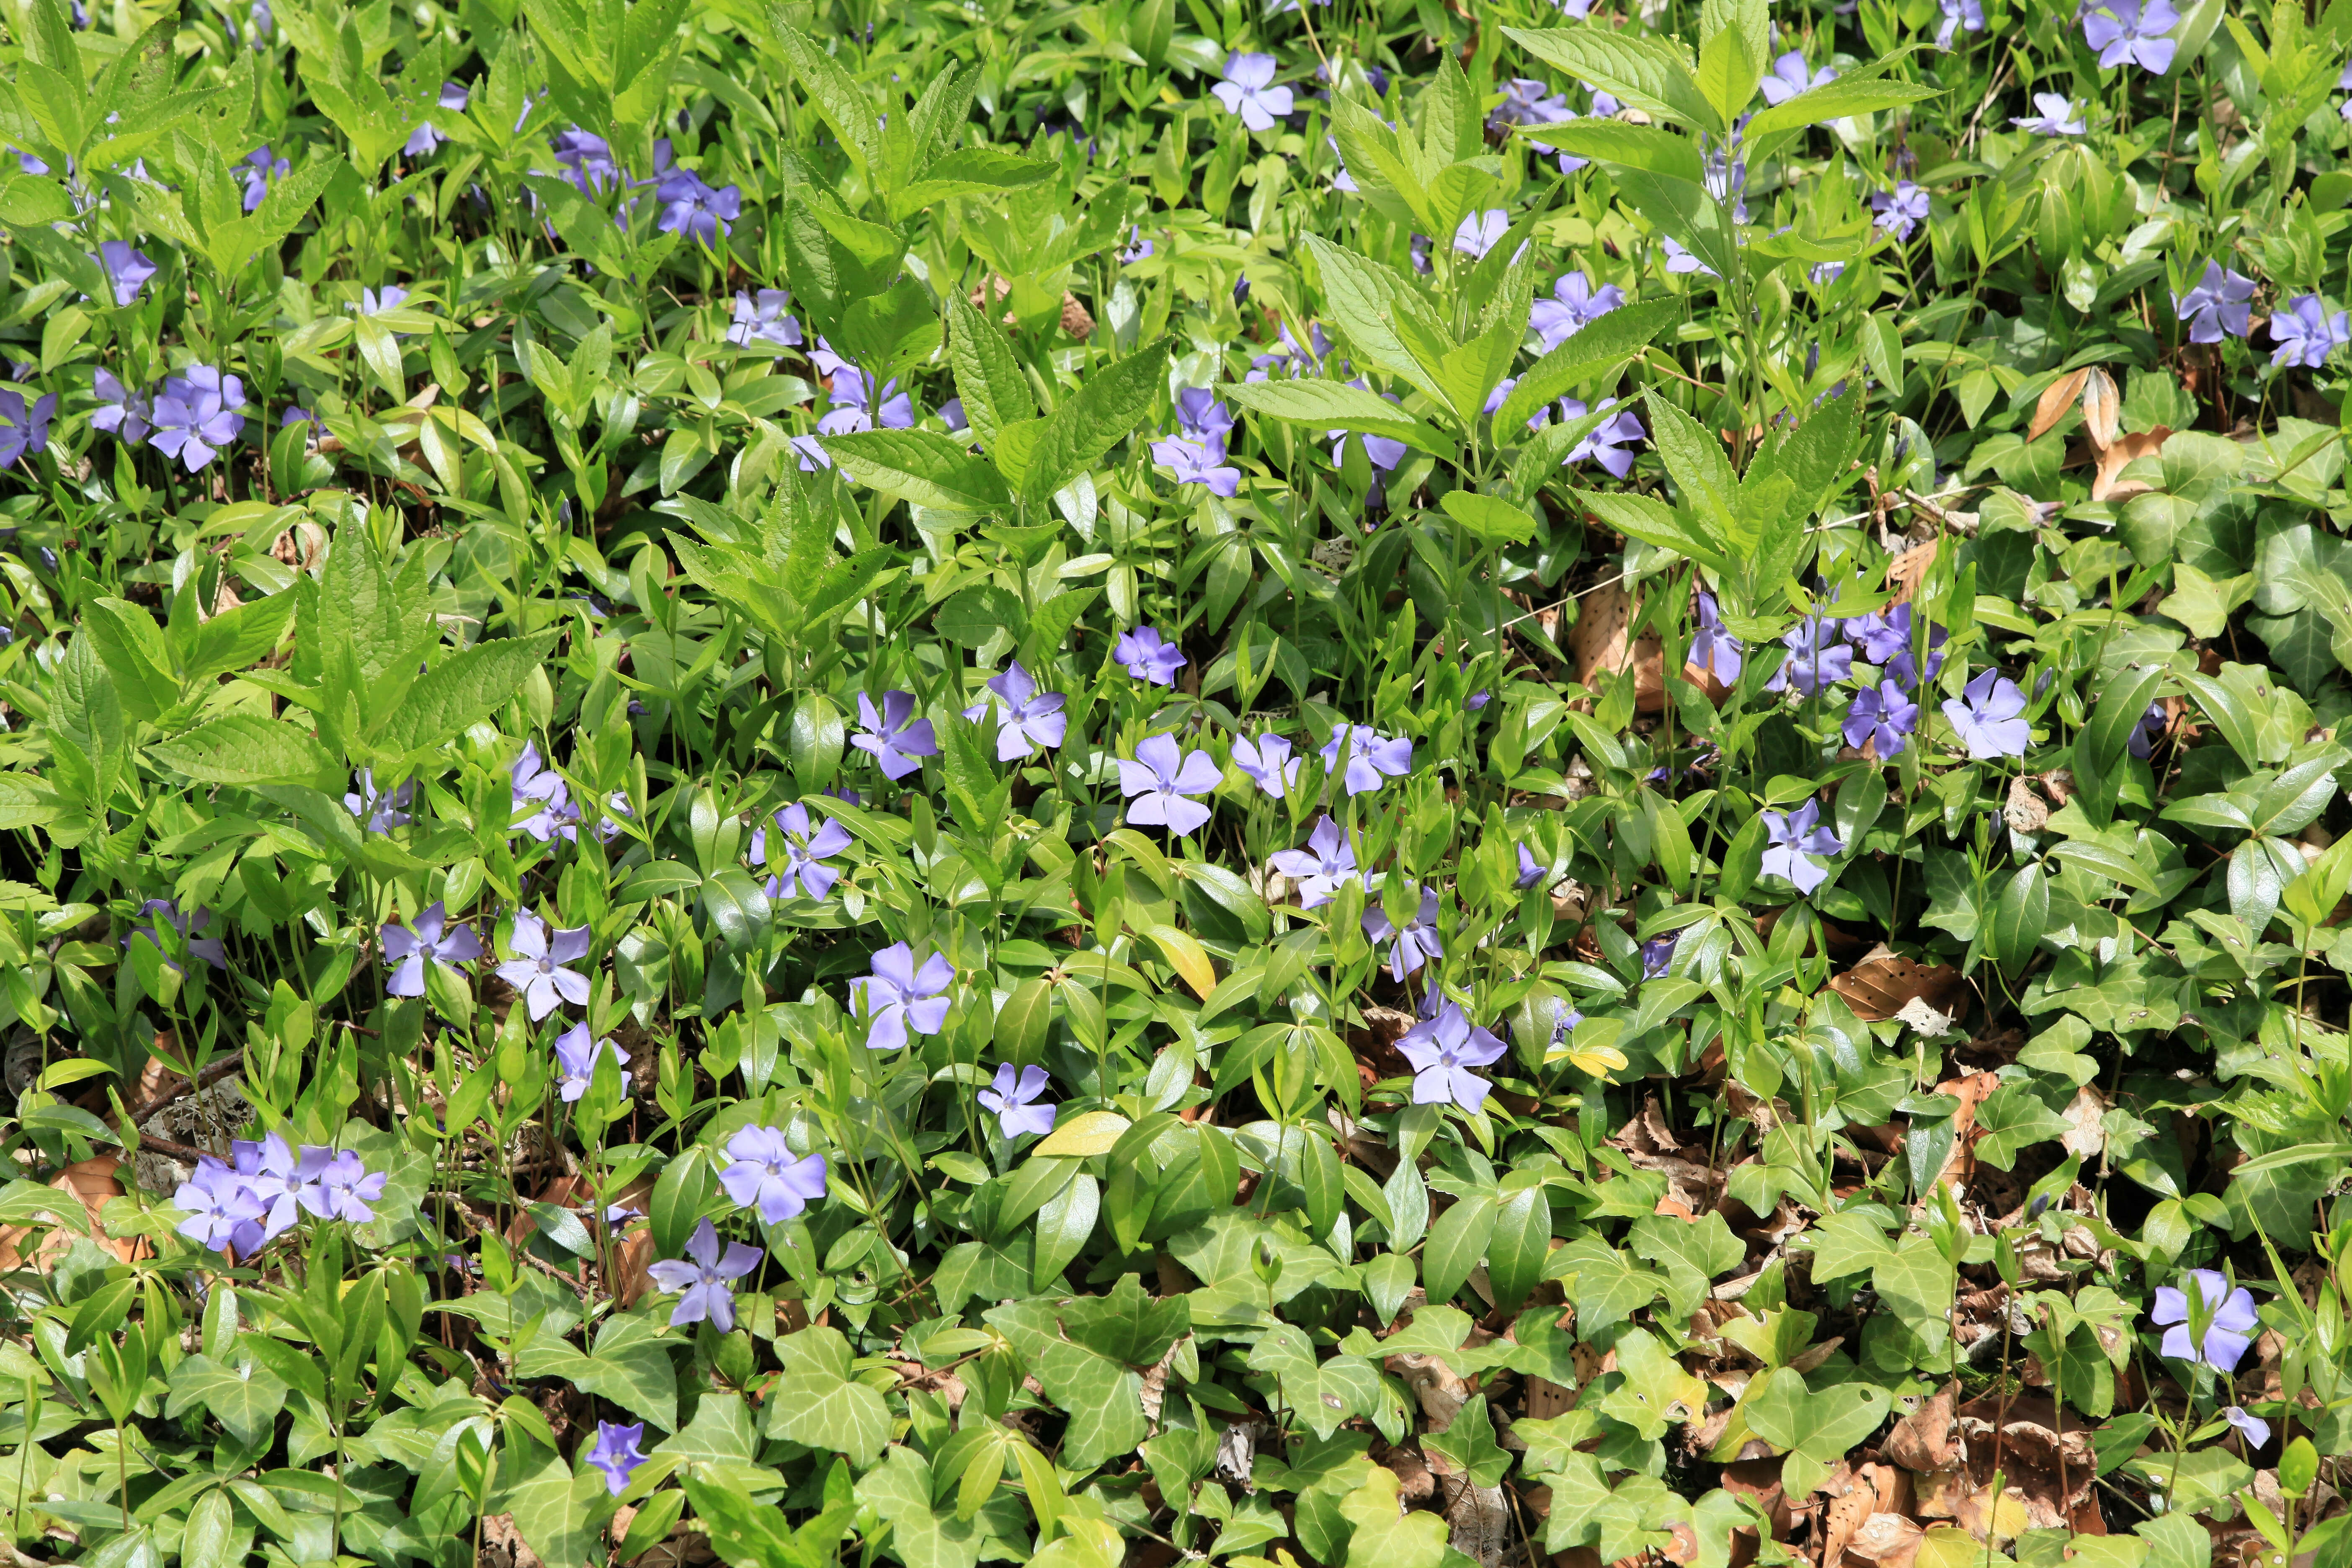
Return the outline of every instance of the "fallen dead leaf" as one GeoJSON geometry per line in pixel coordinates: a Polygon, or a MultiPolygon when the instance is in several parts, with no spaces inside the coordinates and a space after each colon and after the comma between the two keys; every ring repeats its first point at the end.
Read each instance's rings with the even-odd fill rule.
{"type": "Polygon", "coordinates": [[[1895,954],[1881,942],[1874,946],[1852,969],[1832,978],[1831,985],[1865,1022],[1897,1017],[1905,1005],[1917,997],[1950,1019],[1965,1012],[1971,991],[1962,972],[1948,964],[1927,965],[1895,954]]]}
{"type": "Polygon", "coordinates": [[[1937,559],[1937,541],[1931,539],[1896,555],[1887,567],[1887,581],[1895,587],[1895,603],[1906,603],[1910,601],[1922,584],[1937,559]]]}
{"type": "Polygon", "coordinates": [[[1894,1463],[1914,1472],[1926,1473],[1943,1469],[1957,1462],[1960,1451],[1955,1417],[1956,1384],[1948,1384],[1915,1411],[1898,1420],[1881,1445],[1881,1452],[1894,1463]]]}
{"type": "MultiPolygon", "coordinates": [[[[122,1262],[131,1263],[146,1254],[146,1244],[140,1238],[112,1238],[106,1234],[101,1215],[108,1200],[124,1194],[118,1173],[121,1163],[118,1155],[103,1154],[68,1165],[47,1184],[51,1189],[78,1198],[92,1237],[113,1252],[122,1262]]],[[[32,1258],[33,1267],[45,1273],[50,1262],[70,1249],[77,1234],[65,1225],[47,1226],[32,1258]]],[[[20,1247],[36,1226],[9,1226],[0,1229],[0,1273],[13,1271],[25,1263],[20,1247]]]]}
{"type": "Polygon", "coordinates": [[[2102,1123],[2106,1109],[2105,1099],[2095,1085],[2087,1084],[2079,1089],[2063,1114],[2070,1128],[2060,1140],[2067,1152],[2089,1162],[2104,1149],[2105,1134],[2102,1123]]]}
{"type": "Polygon", "coordinates": [[[1659,711],[1665,704],[1662,640],[1654,633],[1645,633],[1636,641],[1626,636],[1632,620],[1633,604],[1622,584],[1611,582],[1584,596],[1578,619],[1570,631],[1570,647],[1578,682],[1598,689],[1598,674],[1633,671],[1637,708],[1641,711],[1659,711]]]}
{"type": "Polygon", "coordinates": [[[2063,418],[2084,387],[2091,372],[2088,366],[2061,377],[2047,387],[2039,397],[2026,438],[2029,443],[2038,439],[2063,418]]]}
{"type": "Polygon", "coordinates": [[[2103,368],[2093,367],[2088,371],[2083,389],[2083,405],[2086,432],[2095,447],[2103,448],[2114,443],[2120,431],[2120,399],[2113,377],[2103,368]]]}
{"type": "Polygon", "coordinates": [[[2091,489],[2091,500],[2095,502],[2122,501],[2153,488],[2137,480],[2126,481],[2120,478],[2124,467],[2138,457],[2157,455],[2172,432],[2168,427],[2158,426],[2149,431],[2122,436],[2097,452],[2097,467],[2091,489]]]}
{"type": "Polygon", "coordinates": [[[1846,1554],[1883,1568],[1908,1568],[1916,1557],[1924,1531],[1918,1524],[1902,1515],[1884,1512],[1871,1514],[1853,1531],[1845,1547],[1846,1554]]]}
{"type": "Polygon", "coordinates": [[[2011,780],[2002,811],[2003,819],[2012,831],[2021,835],[2038,834],[2046,824],[2051,814],[2051,806],[2035,790],[2031,777],[2021,775],[2011,780]]]}

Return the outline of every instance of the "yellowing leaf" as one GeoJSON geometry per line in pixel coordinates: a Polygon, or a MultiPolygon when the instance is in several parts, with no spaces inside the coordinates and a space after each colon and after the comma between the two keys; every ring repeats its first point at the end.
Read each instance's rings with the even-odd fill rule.
{"type": "Polygon", "coordinates": [[[1149,928],[1145,933],[1158,945],[1171,965],[1202,999],[1205,1000],[1215,988],[1216,978],[1210,958],[1196,940],[1187,933],[1169,926],[1160,925],[1149,928]]]}
{"type": "Polygon", "coordinates": [[[1059,1157],[1083,1157],[1108,1153],[1130,1124],[1129,1119],[1114,1111],[1094,1110],[1061,1122],[1032,1151],[1033,1156],[1059,1157]]]}

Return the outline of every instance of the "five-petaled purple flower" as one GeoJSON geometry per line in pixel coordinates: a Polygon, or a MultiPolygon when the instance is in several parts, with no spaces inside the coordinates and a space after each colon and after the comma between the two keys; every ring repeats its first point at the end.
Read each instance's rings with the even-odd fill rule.
{"type": "Polygon", "coordinates": [[[1129,798],[1127,816],[1129,823],[1164,826],[1176,836],[1189,835],[1211,820],[1212,808],[1186,797],[1204,794],[1214,788],[1223,775],[1206,750],[1183,751],[1172,734],[1150,735],[1138,745],[1135,759],[1116,759],[1122,794],[1129,798]]]}
{"type": "Polygon", "coordinates": [[[945,994],[955,978],[956,969],[944,953],[934,952],[917,967],[909,945],[902,941],[874,953],[871,973],[854,981],[851,987],[852,1006],[870,1019],[866,1047],[876,1050],[897,1050],[908,1046],[909,1034],[936,1035],[943,1025],[951,1001],[945,994]]]}
{"type": "Polygon", "coordinates": [[[693,171],[675,167],[661,177],[655,196],[662,209],[656,224],[661,232],[685,235],[705,245],[712,245],[720,232],[731,232],[731,223],[740,216],[741,195],[739,185],[713,188],[693,171]]]}
{"type": "Polygon", "coordinates": [[[2170,68],[2179,44],[2168,35],[2180,20],[2178,12],[2168,0],[2103,0],[2100,5],[2084,6],[2080,16],[2086,44],[2100,52],[2098,63],[2102,69],[2132,63],[2152,73],[2162,74],[2170,68]]]}
{"type": "Polygon", "coordinates": [[[1900,754],[1907,745],[1906,738],[1916,728],[1920,708],[1891,681],[1876,686],[1861,686],[1856,691],[1842,727],[1847,744],[1859,748],[1869,743],[1881,762],[1900,754]]]}
{"type": "Polygon", "coordinates": [[[1428,959],[1444,957],[1438,927],[1439,900],[1434,889],[1423,889],[1416,911],[1409,922],[1401,930],[1393,925],[1381,904],[1368,908],[1362,918],[1362,928],[1367,937],[1375,942],[1394,939],[1390,952],[1389,967],[1391,976],[1401,984],[1410,974],[1418,971],[1428,959]]]}
{"type": "Polygon", "coordinates": [[[627,1424],[599,1422],[596,1440],[586,1458],[589,1465],[603,1474],[610,1496],[618,1497],[626,1490],[633,1474],[648,1458],[638,1447],[645,1430],[643,1423],[627,1424]]]}
{"type": "Polygon", "coordinates": [[[2270,319],[2269,327],[2276,346],[2273,357],[2273,366],[2319,369],[2334,349],[2352,341],[2352,312],[2337,311],[2331,316],[2317,295],[2305,293],[2294,299],[2270,319]]]}
{"type": "Polygon", "coordinates": [[[1225,463],[1223,440],[1196,441],[1180,437],[1157,439],[1150,444],[1154,461],[1172,468],[1177,484],[1199,484],[1219,497],[1233,498],[1237,492],[1242,475],[1239,468],[1225,463]]]}
{"type": "Polygon", "coordinates": [[[833,371],[828,412],[818,421],[818,431],[826,435],[845,435],[880,427],[897,429],[910,428],[918,421],[910,398],[894,379],[884,384],[877,395],[872,392],[870,378],[853,366],[844,365],[833,371]]]}
{"type": "Polygon", "coordinates": [[[1676,950],[1681,932],[1678,929],[1647,940],[1640,944],[1639,953],[1643,979],[1662,978],[1667,973],[1676,950]]]}
{"type": "Polygon", "coordinates": [[[410,926],[386,925],[380,934],[383,956],[397,965],[385,985],[386,994],[398,997],[416,997],[425,995],[428,963],[456,964],[480,958],[483,951],[478,940],[466,923],[448,924],[444,902],[437,900],[415,914],[410,926]]]}
{"type": "Polygon", "coordinates": [[[1291,742],[1283,737],[1269,734],[1256,739],[1236,738],[1231,752],[1232,762],[1265,793],[1276,799],[1285,799],[1289,789],[1295,786],[1304,759],[1294,756],[1291,742]]]}
{"type": "Polygon", "coordinates": [[[295,1191],[302,1207],[319,1217],[365,1225],[375,1217],[370,1205],[380,1200],[388,1182],[388,1172],[370,1172],[357,1153],[343,1150],[314,1163],[312,1150],[305,1148],[302,1166],[307,1181],[295,1191]]]}
{"type": "Polygon", "coordinates": [[[1777,57],[1769,72],[1759,82],[1762,94],[1769,104],[1778,105],[1810,89],[1826,85],[1837,78],[1838,73],[1825,67],[1808,72],[1808,64],[1801,51],[1791,50],[1777,57]]]}
{"type": "Polygon", "coordinates": [[[2239,1405],[2232,1405],[2224,1408],[2221,1414],[2229,1426],[2240,1433],[2249,1452],[2263,1447],[2270,1441],[2272,1430],[2269,1423],[2251,1414],[2239,1405]]]}
{"type": "Polygon", "coordinates": [[[1765,685],[1767,691],[1794,691],[1801,696],[1811,696],[1822,688],[1846,680],[1850,677],[1853,649],[1837,637],[1841,623],[1815,615],[1799,623],[1781,639],[1790,653],[1765,685]]]}
{"type": "Polygon", "coordinates": [[[1276,852],[1269,859],[1276,869],[1298,885],[1301,907],[1308,910],[1329,902],[1342,885],[1360,879],[1353,850],[1335,819],[1327,815],[1319,818],[1305,848],[1276,852]]]}
{"type": "Polygon", "coordinates": [[[664,1291],[683,1291],[668,1321],[671,1327],[682,1327],[708,1320],[719,1333],[730,1332],[735,1324],[735,1308],[730,1282],[749,1274],[762,1260],[762,1250],[740,1242],[729,1242],[722,1256],[711,1220],[703,1218],[686,1245],[687,1260],[663,1259],[649,1265],[648,1274],[664,1291]]]}
{"type": "Polygon", "coordinates": [[[201,468],[241,434],[247,420],[239,411],[246,400],[241,378],[197,363],[180,374],[167,377],[153,403],[152,444],[168,456],[179,458],[190,473],[201,468]]]}
{"type": "Polygon", "coordinates": [[[804,340],[798,320],[786,313],[791,296],[787,290],[763,288],[754,296],[750,290],[739,291],[734,298],[731,321],[725,342],[747,349],[756,342],[781,347],[799,347],[804,340]]]}
{"type": "Polygon", "coordinates": [[[2189,328],[2189,341],[2200,343],[2221,342],[2225,336],[2246,337],[2250,331],[2251,300],[2256,289],[2253,280],[2222,266],[2218,260],[2209,260],[2201,279],[2186,293],[2172,296],[2176,318],[2189,328]]]}
{"type": "Polygon", "coordinates": [[[407,808],[414,795],[415,781],[404,781],[389,791],[379,790],[373,782],[372,769],[362,767],[354,777],[354,791],[344,795],[343,805],[368,832],[387,836],[393,828],[408,825],[412,819],[407,808]]]}
{"type": "Polygon", "coordinates": [[[1845,847],[1830,827],[1820,824],[1820,803],[1810,799],[1789,814],[1769,810],[1761,814],[1769,842],[1762,854],[1761,870],[1764,874],[1781,876],[1796,886],[1801,893],[1809,893],[1827,878],[1827,871],[1811,858],[1839,854],[1845,847]]]}
{"type": "Polygon", "coordinates": [[[2164,700],[2158,700],[2151,701],[2147,710],[2135,723],[2126,739],[2126,747],[2130,755],[2144,761],[2151,757],[2155,740],[2162,735],[2169,721],[2164,700]]]}
{"type": "MultiPolygon", "coordinates": [[[[1629,406],[1619,406],[1571,449],[1562,460],[1565,467],[1591,458],[1598,461],[1606,471],[1621,480],[1629,476],[1635,458],[1631,446],[1646,438],[1646,431],[1629,406]]],[[[1560,407],[1563,425],[1585,417],[1591,411],[1582,400],[1571,397],[1561,399],[1560,407]]]]}
{"type": "MultiPolygon", "coordinates": [[[[559,1035],[554,1044],[561,1076],[559,1095],[567,1103],[577,1102],[592,1085],[597,1060],[600,1056],[610,1056],[617,1068],[626,1068],[631,1056],[610,1038],[595,1039],[586,1021],[577,1022],[559,1035]]],[[[622,1080],[625,1095],[627,1081],[625,1075],[622,1080]]]]}
{"type": "Polygon", "coordinates": [[[1508,213],[1502,208],[1471,212],[1463,218],[1453,237],[1452,249],[1475,258],[1483,258],[1507,236],[1510,226],[1508,213]]]}
{"type": "Polygon", "coordinates": [[[1206,387],[1186,387],[1177,395],[1176,410],[1180,433],[1187,438],[1205,445],[1213,442],[1223,447],[1234,425],[1234,419],[1230,408],[1217,398],[1213,389],[1206,387]]]}
{"type": "Polygon", "coordinates": [[[828,818],[814,827],[805,806],[796,802],[774,814],[772,836],[763,829],[754,853],[764,848],[764,863],[772,874],[765,889],[771,899],[789,897],[796,881],[803,896],[817,900],[827,897],[839,873],[822,862],[850,848],[853,836],[838,821],[828,818]]]}
{"type": "Polygon", "coordinates": [[[1020,1068],[1017,1074],[1012,1063],[999,1065],[989,1088],[977,1091],[978,1103],[998,1117],[1002,1133],[1007,1140],[1027,1133],[1042,1135],[1052,1131],[1057,1113],[1056,1105],[1038,1100],[1049,1084],[1049,1075],[1042,1068],[1033,1065],[1020,1068]]]}
{"type": "Polygon", "coordinates": [[[1982,760],[2022,756],[2031,740],[2030,722],[2022,717],[2027,700],[2015,683],[1988,668],[1968,682],[1961,696],[1943,701],[1942,711],[1966,746],[1970,759],[1982,760]]]}
{"type": "Polygon", "coordinates": [[[145,285],[159,270],[157,265],[142,251],[125,241],[110,240],[100,243],[98,258],[109,279],[116,307],[126,307],[136,302],[145,285]]]}
{"type": "Polygon", "coordinates": [[[1919,224],[1928,217],[1929,198],[1927,191],[1913,182],[1906,180],[1898,183],[1893,193],[1874,193],[1869,204],[1876,214],[1874,226],[1887,232],[1898,242],[1907,240],[1919,224]]]}
{"type": "Polygon", "coordinates": [[[29,405],[21,392],[13,387],[0,388],[0,468],[12,466],[21,458],[38,455],[47,447],[50,424],[58,398],[55,393],[44,395],[29,405]]]}
{"type": "Polygon", "coordinates": [[[1717,277],[1716,270],[1706,264],[1671,236],[1661,236],[1664,258],[1664,269],[1671,274],[1703,274],[1709,277],[1717,277]]]}
{"type": "Polygon", "coordinates": [[[1146,625],[1121,635],[1116,642],[1112,657],[1133,678],[1157,685],[1173,688],[1175,672],[1190,662],[1176,645],[1166,641],[1157,629],[1146,625]]]}
{"type": "Polygon", "coordinates": [[[107,369],[98,368],[93,371],[93,394],[99,405],[90,413],[91,428],[115,433],[119,439],[135,446],[142,442],[150,432],[152,408],[147,392],[129,389],[107,369]]]}
{"type": "Polygon", "coordinates": [[[1387,777],[1402,777],[1411,771],[1412,745],[1407,737],[1385,738],[1368,727],[1340,722],[1319,752],[1328,773],[1342,773],[1344,753],[1343,787],[1350,796],[1379,790],[1387,777]]]}
{"type": "Polygon", "coordinates": [[[1703,589],[1697,593],[1697,626],[1694,628],[1686,662],[1709,671],[1715,678],[1727,686],[1738,681],[1743,666],[1744,646],[1740,639],[1725,628],[1720,619],[1718,605],[1713,595],[1703,589]]]}
{"type": "Polygon", "coordinates": [[[249,214],[258,209],[274,181],[290,172],[290,161],[284,157],[273,156],[272,147],[265,143],[249,154],[236,166],[244,182],[243,210],[249,214]]]}
{"type": "Polygon", "coordinates": [[[1290,88],[1273,86],[1277,62],[1272,54],[1234,52],[1230,56],[1219,82],[1212,85],[1211,91],[1230,113],[1240,117],[1245,128],[1255,132],[1272,130],[1276,121],[1293,112],[1293,95],[1290,88]]]}
{"type": "Polygon", "coordinates": [[[1936,40],[1938,48],[1948,48],[1957,32],[1963,28],[1971,32],[1982,32],[1986,26],[1981,0],[1939,0],[1940,22],[1936,40]]]}
{"type": "Polygon", "coordinates": [[[1552,299],[1536,300],[1531,309],[1529,326],[1539,335],[1544,351],[1554,349],[1584,326],[1626,303],[1622,288],[1612,283],[1595,288],[1580,268],[1567,272],[1555,281],[1552,299]]]}
{"type": "Polygon", "coordinates": [[[510,768],[510,812],[523,812],[528,806],[530,814],[509,826],[509,832],[522,832],[541,844],[559,836],[576,842],[579,813],[561,775],[544,764],[533,741],[528,741],[510,768]]]}
{"type": "Polygon", "coordinates": [[[939,751],[930,720],[914,717],[916,700],[913,694],[900,690],[886,691],[878,715],[870,698],[862,691],[857,695],[860,718],[865,729],[851,738],[851,744],[875,757],[885,775],[895,781],[919,770],[920,758],[937,755],[939,751]]]}
{"type": "Polygon", "coordinates": [[[2252,1293],[2243,1288],[2232,1289],[2222,1272],[2192,1268],[2188,1277],[2200,1297],[2195,1313],[2186,1293],[2175,1285],[2158,1288],[2149,1321],[2167,1329],[2159,1348],[2166,1356],[2201,1363],[2221,1374],[2234,1372],[2261,1329],[2252,1293]],[[2193,1340],[2191,1315],[2210,1319],[2201,1344],[2193,1340]]]}
{"type": "Polygon", "coordinates": [[[585,956],[591,941],[591,926],[552,930],[528,909],[516,913],[508,945],[518,956],[497,965],[496,973],[520,994],[533,1022],[541,1020],[563,1002],[584,1006],[590,999],[591,984],[586,976],[563,966],[585,956]]]}
{"type": "MultiPolygon", "coordinates": [[[[162,947],[159,933],[161,924],[167,921],[184,941],[189,952],[214,968],[226,970],[226,951],[220,938],[194,935],[210,926],[211,911],[198,909],[192,915],[182,912],[173,900],[151,899],[142,903],[141,912],[149,918],[149,923],[136,928],[121,942],[126,951],[134,938],[144,937],[160,951],[162,947]]],[[[166,959],[166,966],[177,970],[178,965],[166,959]]]]}
{"type": "Polygon", "coordinates": [[[1028,757],[1037,748],[1060,747],[1066,735],[1066,695],[1058,692],[1040,692],[1034,679],[1017,659],[1011,661],[1005,670],[984,683],[992,697],[962,710],[963,718],[976,722],[992,704],[998,710],[997,754],[999,762],[1028,757]]]}
{"type": "Polygon", "coordinates": [[[719,1174],[720,1186],[739,1207],[756,1207],[761,1220],[772,1225],[799,1215],[826,1191],[826,1164],[822,1154],[794,1155],[781,1127],[752,1125],[739,1130],[724,1146],[731,1163],[719,1174]]]}
{"type": "Polygon", "coordinates": [[[572,127],[550,139],[558,162],[571,171],[570,179],[583,195],[595,196],[606,184],[621,180],[621,172],[606,140],[595,134],[572,127]]]}
{"type": "Polygon", "coordinates": [[[2029,117],[2011,117],[2012,125],[2031,134],[2048,137],[2083,135],[2086,128],[2076,101],[2058,93],[2036,93],[2033,100],[2036,114],[2029,117]]]}
{"type": "Polygon", "coordinates": [[[1454,1104],[1472,1112],[1479,1110],[1493,1086],[1468,1069],[1491,1064],[1504,1054],[1503,1041],[1490,1031],[1471,1024],[1458,1005],[1449,999],[1443,1003],[1434,1016],[1415,1025],[1398,1039],[1397,1049],[1415,1069],[1412,1100],[1415,1104],[1454,1104]]]}

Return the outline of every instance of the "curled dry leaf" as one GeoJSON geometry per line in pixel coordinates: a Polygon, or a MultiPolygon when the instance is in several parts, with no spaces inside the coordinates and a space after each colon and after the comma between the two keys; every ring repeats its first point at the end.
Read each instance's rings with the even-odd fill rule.
{"type": "Polygon", "coordinates": [[[2029,442],[2038,439],[2063,419],[2074,402],[2078,394],[2084,391],[2086,381],[2093,372],[2087,366],[2062,376],[2045,388],[2039,397],[2027,437],[2029,442]]]}
{"type": "Polygon", "coordinates": [[[1906,1004],[1921,999],[1949,1019],[1964,1013],[1971,994],[1966,976],[1950,964],[1927,964],[1895,954],[1884,942],[1875,945],[1852,969],[1832,978],[1831,985],[1865,1022],[1895,1018],[1906,1004]]]}
{"type": "Polygon", "coordinates": [[[1578,618],[1570,632],[1569,648],[1579,683],[1598,689],[1601,675],[1633,671],[1637,706],[1641,711],[1656,711],[1665,705],[1662,641],[1654,631],[1633,640],[1627,634],[1633,619],[1633,604],[1622,583],[1610,583],[1597,588],[1583,598],[1578,618]]]}
{"type": "Polygon", "coordinates": [[[2082,391],[2082,401],[2086,432],[2095,447],[2103,448],[2115,443],[2120,432],[2120,398],[2114,379],[2104,368],[2092,367],[2086,373],[2082,391]]]}
{"type": "Polygon", "coordinates": [[[2121,477],[2124,468],[2136,458],[2157,455],[2172,432],[2168,427],[2158,426],[2150,431],[2124,435],[2097,452],[2097,466],[2090,494],[2093,502],[2120,502],[2152,488],[2137,480],[2124,480],[2121,477]]]}

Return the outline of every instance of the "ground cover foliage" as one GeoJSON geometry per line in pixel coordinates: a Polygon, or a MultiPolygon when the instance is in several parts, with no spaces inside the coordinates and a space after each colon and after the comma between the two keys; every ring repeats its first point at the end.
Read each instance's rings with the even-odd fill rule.
{"type": "Polygon", "coordinates": [[[2334,1202],[2352,1146],[2344,776],[2352,616],[2342,405],[2352,5],[1880,0],[1844,5],[974,4],[10,0],[4,29],[0,982],[10,1179],[0,1190],[0,1507],[12,1563],[1053,1564],[1983,1563],[2153,1568],[2344,1560],[2352,1237],[2334,1202]]]}

